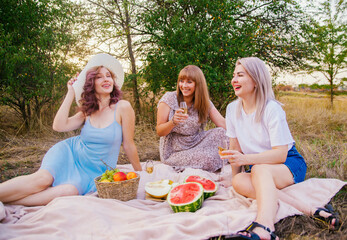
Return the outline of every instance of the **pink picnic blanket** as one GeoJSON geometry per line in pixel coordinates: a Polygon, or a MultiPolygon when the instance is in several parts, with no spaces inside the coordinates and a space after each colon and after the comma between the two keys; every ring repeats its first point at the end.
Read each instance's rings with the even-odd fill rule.
{"type": "MultiPolygon", "coordinates": [[[[154,173],[140,172],[141,179],[136,199],[124,202],[118,200],[98,198],[96,193],[86,196],[61,197],[54,200],[46,206],[38,207],[27,207],[15,205],[3,205],[0,201],[0,239],[33,239],[37,240],[44,239],[81,239],[85,240],[108,239],[134,240],[163,239],[207,239],[211,237],[230,234],[244,228],[255,219],[257,204],[255,200],[246,198],[236,193],[231,186],[220,186],[215,196],[211,197],[204,201],[202,208],[193,213],[188,212],[174,213],[167,202],[158,202],[145,199],[144,187],[146,182],[169,178],[175,182],[182,182],[187,175],[198,175],[218,181],[219,175],[201,170],[189,168],[182,172],[178,173],[169,166],[159,163],[154,166],[154,173]]],[[[323,206],[347,183],[337,179],[323,179],[313,178],[282,190],[296,198],[317,207],[323,206]]],[[[289,205],[280,201],[276,221],[291,215],[303,214],[289,205]]],[[[229,165],[223,172],[223,178],[228,179],[231,173],[229,165]]],[[[131,165],[117,166],[124,171],[132,171],[131,165]]]]}

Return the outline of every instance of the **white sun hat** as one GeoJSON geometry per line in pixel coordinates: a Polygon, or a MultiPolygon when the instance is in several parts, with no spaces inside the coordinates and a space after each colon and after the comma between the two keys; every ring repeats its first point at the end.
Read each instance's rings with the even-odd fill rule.
{"type": "Polygon", "coordinates": [[[77,80],[73,85],[73,89],[74,87],[76,101],[79,106],[80,106],[79,100],[81,99],[81,96],[83,92],[83,88],[86,80],[86,75],[87,71],[93,67],[98,66],[103,66],[105,67],[114,73],[116,77],[115,82],[120,90],[122,86],[124,81],[124,73],[123,68],[121,64],[117,59],[112,56],[108,54],[103,53],[99,53],[92,57],[84,68],[79,74],[77,78],[77,80]]]}

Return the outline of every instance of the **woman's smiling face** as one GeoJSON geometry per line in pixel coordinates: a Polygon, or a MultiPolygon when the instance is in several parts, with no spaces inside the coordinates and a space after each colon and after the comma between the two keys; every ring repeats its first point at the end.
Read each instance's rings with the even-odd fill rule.
{"type": "Polygon", "coordinates": [[[184,78],[179,80],[179,89],[181,90],[183,97],[189,97],[194,95],[195,91],[195,82],[192,80],[188,78],[184,78]]]}
{"type": "Polygon", "coordinates": [[[111,93],[113,89],[114,81],[111,74],[107,68],[103,67],[101,67],[98,71],[98,72],[95,78],[95,90],[97,94],[109,94],[111,93]]]}
{"type": "Polygon", "coordinates": [[[239,97],[243,98],[250,94],[253,94],[255,90],[256,85],[252,78],[250,76],[242,65],[237,65],[235,68],[232,81],[231,82],[235,92],[235,95],[239,97]]]}

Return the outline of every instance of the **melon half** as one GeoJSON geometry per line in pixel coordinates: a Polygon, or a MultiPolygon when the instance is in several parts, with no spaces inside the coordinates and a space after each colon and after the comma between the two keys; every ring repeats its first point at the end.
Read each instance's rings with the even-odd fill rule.
{"type": "Polygon", "coordinates": [[[165,198],[168,194],[171,189],[172,185],[172,181],[167,179],[163,180],[162,180],[154,182],[147,182],[145,186],[145,190],[147,194],[148,194],[152,197],[157,198],[165,198]]]}

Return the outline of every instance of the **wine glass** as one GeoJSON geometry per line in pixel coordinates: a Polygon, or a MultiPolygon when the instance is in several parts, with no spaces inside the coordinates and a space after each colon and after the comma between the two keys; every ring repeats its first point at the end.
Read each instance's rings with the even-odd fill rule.
{"type": "MultiPolygon", "coordinates": [[[[222,146],[219,146],[218,148],[218,152],[220,156],[226,155],[228,154],[223,154],[222,152],[229,149],[229,141],[226,139],[225,138],[222,142],[222,146]]],[[[222,179],[222,176],[224,172],[223,169],[227,162],[227,159],[220,159],[222,163],[222,165],[221,169],[219,173],[219,181],[223,180],[222,179]]]]}
{"type": "Polygon", "coordinates": [[[182,109],[183,110],[183,114],[188,114],[188,109],[187,105],[185,101],[181,102],[180,103],[180,109],[182,109]]]}
{"type": "Polygon", "coordinates": [[[145,166],[145,170],[146,168],[147,173],[151,174],[153,172],[154,168],[154,164],[152,160],[147,160],[145,166]]]}
{"type": "MultiPolygon", "coordinates": [[[[184,110],[183,111],[183,114],[188,114],[188,109],[187,105],[185,101],[181,102],[180,103],[180,109],[184,110]]],[[[185,125],[186,124],[182,125],[185,126],[185,125]]]]}

